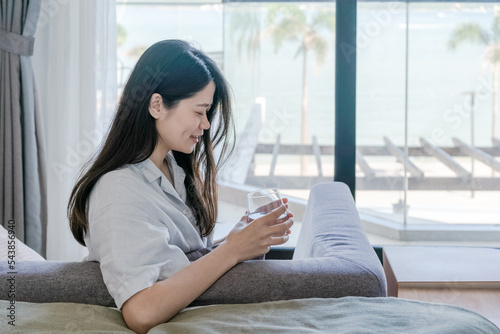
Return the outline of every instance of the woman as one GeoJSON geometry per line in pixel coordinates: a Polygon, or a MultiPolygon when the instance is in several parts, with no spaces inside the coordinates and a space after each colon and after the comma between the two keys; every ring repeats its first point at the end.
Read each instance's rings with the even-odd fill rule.
{"type": "Polygon", "coordinates": [[[108,136],[101,150],[90,167],[79,179],[72,192],[68,206],[70,226],[76,240],[89,249],[88,261],[99,261],[105,284],[129,327],[136,332],[145,332],[156,325],[167,321],[199,296],[227,271],[238,263],[267,253],[272,245],[282,244],[288,240],[289,229],[293,223],[292,214],[288,215],[286,221],[275,221],[287,210],[283,205],[266,216],[247,223],[247,217],[243,216],[226,238],[217,243],[212,251],[191,263],[185,253],[214,246],[212,235],[217,215],[217,193],[216,176],[218,163],[214,157],[214,146],[221,144],[223,154],[227,147],[227,135],[231,127],[231,105],[228,85],[215,63],[202,52],[182,41],[168,40],[156,43],[145,51],[132,72],[123,92],[108,136]],[[215,129],[208,131],[212,123],[217,124],[215,129]]]}

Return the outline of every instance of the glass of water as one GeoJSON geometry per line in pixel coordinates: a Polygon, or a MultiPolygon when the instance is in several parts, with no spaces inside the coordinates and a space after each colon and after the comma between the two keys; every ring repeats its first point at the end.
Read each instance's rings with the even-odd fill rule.
{"type": "MultiPolygon", "coordinates": [[[[260,189],[252,192],[247,195],[248,201],[248,222],[257,219],[267,214],[278,207],[284,204],[279,190],[276,188],[268,188],[264,189],[260,189]]],[[[278,218],[278,221],[282,221],[286,220],[287,212],[286,212],[278,218]]]]}

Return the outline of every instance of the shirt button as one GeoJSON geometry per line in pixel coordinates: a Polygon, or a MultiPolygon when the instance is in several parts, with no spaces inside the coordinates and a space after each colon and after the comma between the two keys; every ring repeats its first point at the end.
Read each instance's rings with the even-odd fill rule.
{"type": "Polygon", "coordinates": [[[185,215],[188,215],[189,213],[189,209],[185,209],[181,212],[185,215]]]}

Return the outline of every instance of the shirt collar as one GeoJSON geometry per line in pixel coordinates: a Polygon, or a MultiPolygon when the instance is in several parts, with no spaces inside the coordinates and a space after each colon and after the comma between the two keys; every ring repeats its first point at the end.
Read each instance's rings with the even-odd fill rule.
{"type": "Polygon", "coordinates": [[[149,158],[137,164],[137,166],[141,171],[146,178],[149,183],[151,183],[155,181],[163,175],[162,173],[154,163],[149,158]]]}
{"type": "Polygon", "coordinates": [[[137,166],[141,171],[149,183],[153,183],[160,178],[160,184],[162,188],[167,192],[171,192],[171,188],[174,188],[176,194],[184,201],[186,200],[186,196],[184,184],[185,176],[185,172],[176,162],[172,152],[169,152],[166,157],[173,177],[174,185],[171,185],[170,183],[160,170],[154,163],[151,159],[147,159],[137,164],[137,166]]]}

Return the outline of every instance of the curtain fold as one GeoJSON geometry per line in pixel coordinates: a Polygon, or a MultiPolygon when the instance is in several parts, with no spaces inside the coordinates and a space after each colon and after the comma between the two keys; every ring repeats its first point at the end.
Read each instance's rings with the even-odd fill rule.
{"type": "Polygon", "coordinates": [[[84,163],[92,156],[108,128],[109,120],[115,110],[117,98],[116,69],[116,5],[114,0],[43,0],[37,32],[33,61],[33,65],[43,113],[43,123],[45,128],[47,147],[48,208],[47,259],[59,261],[80,261],[88,252],[75,241],[69,229],[66,208],[70,194],[84,163]]]}
{"type": "Polygon", "coordinates": [[[17,237],[43,256],[46,256],[46,232],[47,226],[45,154],[43,136],[43,128],[40,123],[40,110],[37,98],[31,61],[33,51],[34,37],[41,6],[41,0],[0,0],[0,7],[0,156],[2,160],[0,167],[0,209],[3,227],[13,226],[17,237]]]}

